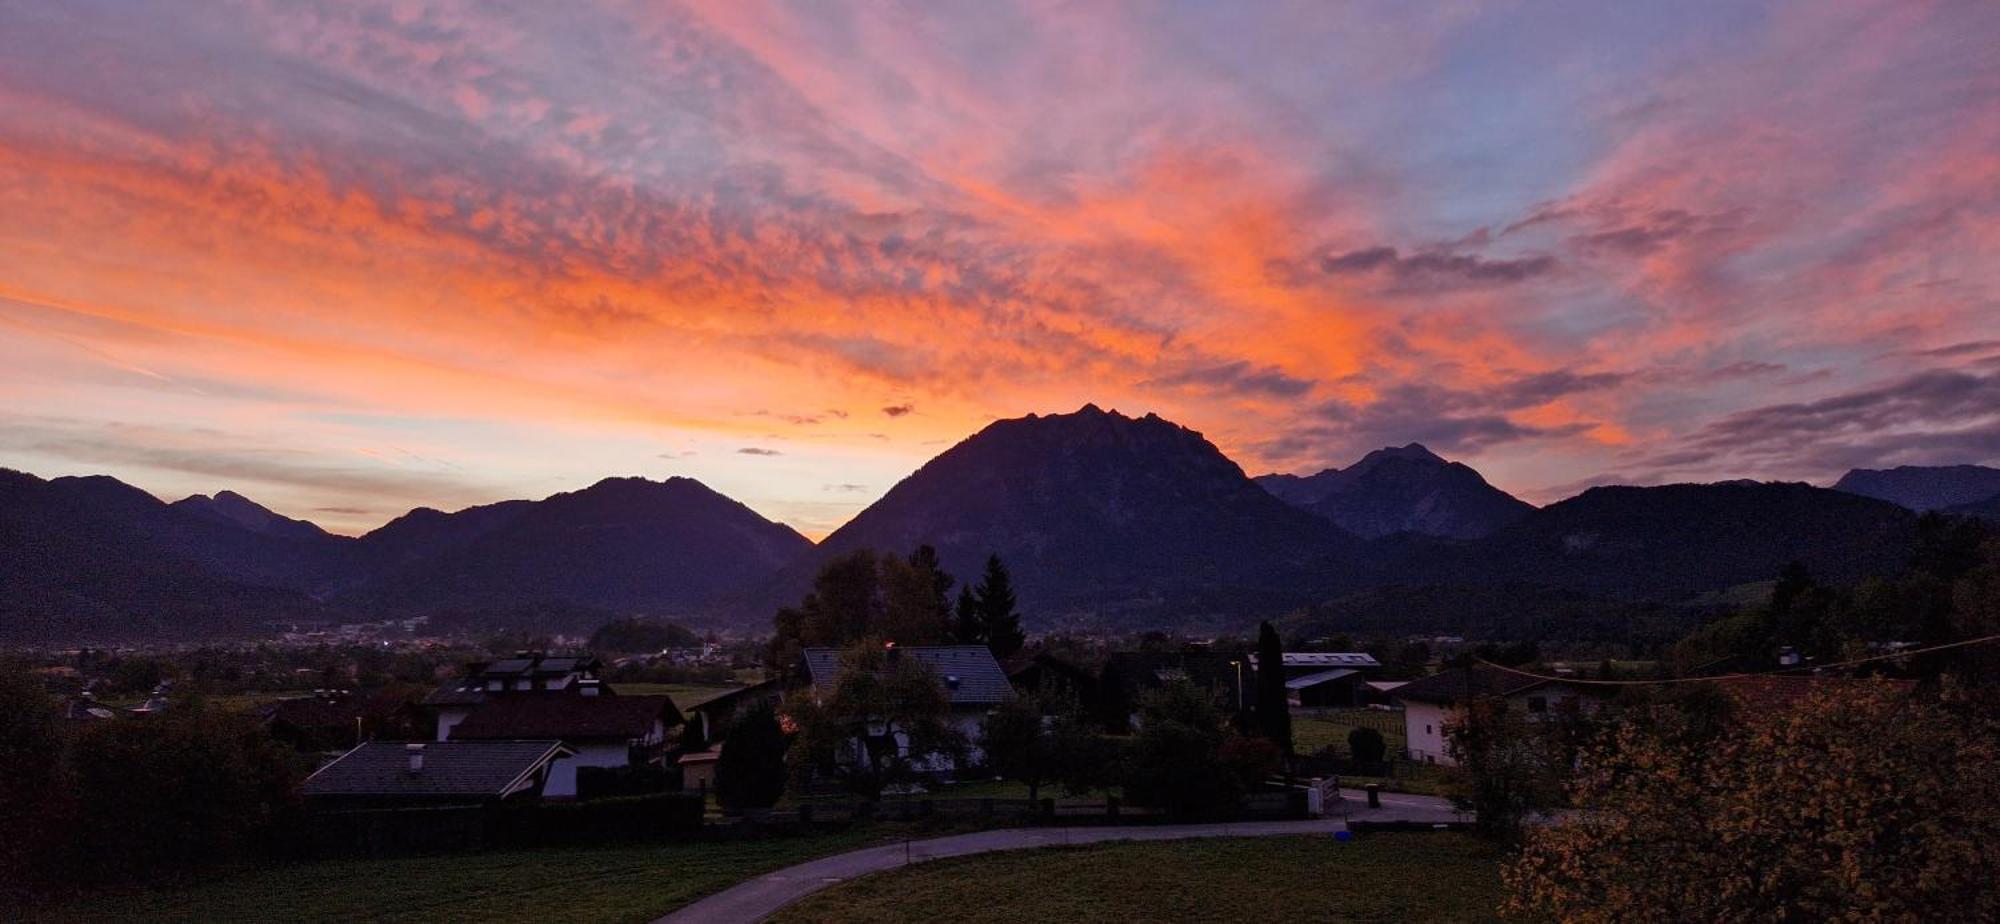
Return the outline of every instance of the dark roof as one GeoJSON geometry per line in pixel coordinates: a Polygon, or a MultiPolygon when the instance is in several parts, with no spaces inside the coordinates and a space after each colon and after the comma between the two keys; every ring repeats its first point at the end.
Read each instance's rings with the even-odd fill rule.
{"type": "Polygon", "coordinates": [[[1286,689],[1301,690],[1315,686],[1355,675],[1358,671],[1348,668],[1340,668],[1301,676],[1290,679],[1285,682],[1286,689]]]}
{"type": "Polygon", "coordinates": [[[709,713],[713,715],[732,711],[745,700],[768,697],[774,701],[781,692],[777,680],[771,679],[740,687],[702,701],[688,708],[687,713],[709,713]]]}
{"type": "Polygon", "coordinates": [[[1450,705],[1469,699],[1511,696],[1544,685],[1550,681],[1485,665],[1477,664],[1468,667],[1447,669],[1439,673],[1415,680],[1396,689],[1392,695],[1396,699],[1450,705]]]}
{"type": "Polygon", "coordinates": [[[486,701],[488,694],[486,687],[488,681],[499,681],[508,687],[503,692],[527,692],[511,689],[521,679],[545,682],[575,673],[592,677],[603,665],[594,656],[522,654],[515,657],[492,662],[470,662],[460,677],[430,692],[423,701],[424,706],[462,706],[477,705],[486,701]]]}
{"type": "MultiPolygon", "coordinates": [[[[954,706],[991,705],[1012,699],[1013,690],[1006,674],[985,646],[913,646],[896,648],[897,656],[913,658],[928,667],[945,686],[954,706]]],[[[831,685],[839,672],[841,650],[829,648],[807,648],[803,655],[810,681],[815,685],[831,685]]]]}
{"type": "Polygon", "coordinates": [[[495,797],[507,795],[543,764],[568,752],[558,740],[423,742],[423,770],[415,772],[409,770],[409,754],[406,742],[378,741],[364,743],[312,774],[301,787],[306,796],[434,796],[495,797]]]}
{"type": "Polygon", "coordinates": [[[491,698],[450,730],[451,740],[556,738],[565,741],[641,739],[651,733],[655,720],[669,727],[682,723],[682,716],[667,695],[628,696],[606,695],[588,696],[555,692],[551,693],[519,693],[491,698]]]}

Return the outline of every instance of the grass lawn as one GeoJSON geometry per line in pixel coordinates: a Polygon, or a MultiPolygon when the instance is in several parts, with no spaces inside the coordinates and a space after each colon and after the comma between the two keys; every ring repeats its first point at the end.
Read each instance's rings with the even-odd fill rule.
{"type": "Polygon", "coordinates": [[[1039,849],[942,860],[853,880],[804,900],[771,919],[779,924],[916,921],[995,922],[1153,921],[1328,922],[1399,924],[1416,921],[1496,922],[1499,897],[1498,852],[1462,834],[1380,833],[1343,844],[1324,836],[1176,841],[1039,849]]]}
{"type": "Polygon", "coordinates": [[[1362,709],[1332,710],[1295,710],[1293,716],[1294,749],[1299,753],[1313,753],[1328,745],[1343,753],[1347,752],[1349,731],[1358,727],[1371,727],[1380,732],[1391,755],[1398,754],[1407,747],[1403,713],[1399,710],[1362,709]]]}
{"type": "Polygon", "coordinates": [[[384,859],[324,861],[237,872],[187,886],[96,894],[68,903],[27,912],[0,907],[0,920],[62,922],[145,920],[222,922],[471,921],[494,922],[645,922],[702,896],[770,870],[886,840],[891,828],[877,828],[744,842],[528,850],[384,859]]]}

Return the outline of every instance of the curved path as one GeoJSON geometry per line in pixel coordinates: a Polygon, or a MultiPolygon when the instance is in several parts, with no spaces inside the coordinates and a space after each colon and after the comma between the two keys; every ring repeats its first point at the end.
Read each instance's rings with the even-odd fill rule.
{"type": "Polygon", "coordinates": [[[1445,822],[1463,819],[1444,798],[1384,793],[1382,809],[1367,809],[1364,794],[1348,789],[1342,802],[1325,818],[1313,820],[1200,824],[1068,827],[1000,829],[879,846],[830,856],[768,873],[692,903],[657,920],[652,924],[755,924],[794,901],[848,879],[924,861],[986,852],[1114,841],[1140,841],[1211,837],[1243,837],[1327,834],[1345,829],[1347,818],[1389,821],[1445,822]]]}

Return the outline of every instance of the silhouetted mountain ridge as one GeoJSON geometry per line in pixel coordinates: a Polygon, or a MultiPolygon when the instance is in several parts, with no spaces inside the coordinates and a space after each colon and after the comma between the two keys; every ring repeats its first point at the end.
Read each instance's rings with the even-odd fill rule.
{"type": "Polygon", "coordinates": [[[1310,476],[1274,474],[1257,477],[1256,482],[1287,502],[1322,517],[1362,538],[1377,538],[1404,531],[1465,540],[1483,537],[1531,512],[1535,508],[1490,485],[1477,471],[1466,465],[1442,459],[1421,444],[1375,450],[1345,469],[1327,469],[1310,476]]]}
{"type": "Polygon", "coordinates": [[[1023,611],[1041,625],[1074,614],[1124,621],[1148,615],[1159,619],[1268,608],[1276,601],[1308,599],[1358,551],[1358,542],[1329,524],[1290,507],[1260,488],[1201,434],[1150,414],[1136,419],[1088,404],[1074,413],[999,420],[929,461],[831,536],[784,582],[785,593],[799,590],[819,561],[863,547],[905,553],[920,544],[935,545],[947,570],[973,577],[988,554],[997,553],[1009,564],[1021,595],[1023,611]]]}
{"type": "Polygon", "coordinates": [[[1834,489],[1887,501],[1921,512],[1977,504],[2000,494],[2000,469],[1977,465],[1952,465],[1948,466],[1902,466],[1885,470],[1853,469],[1833,485],[1834,489]]]}

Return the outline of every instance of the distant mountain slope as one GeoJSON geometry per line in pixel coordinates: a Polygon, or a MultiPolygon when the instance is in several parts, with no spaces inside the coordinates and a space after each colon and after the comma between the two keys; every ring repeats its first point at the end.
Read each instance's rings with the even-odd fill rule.
{"type": "Polygon", "coordinates": [[[937,547],[945,567],[963,578],[974,577],[989,552],[1005,559],[1018,582],[1024,612],[1042,627],[1063,616],[1089,614],[1100,621],[1148,615],[1165,623],[1206,613],[1260,611],[1312,598],[1313,587],[1337,581],[1358,544],[1334,526],[1284,504],[1256,484],[1200,434],[1152,415],[1136,419],[1088,405],[1074,413],[997,421],[933,459],[832,535],[792,575],[784,592],[798,591],[819,561],[863,547],[903,553],[924,542],[937,547]]]}
{"type": "Polygon", "coordinates": [[[263,622],[329,618],[325,609],[302,592],[239,577],[241,572],[314,570],[292,558],[297,544],[278,540],[279,549],[244,560],[239,557],[256,537],[236,525],[216,522],[184,509],[175,509],[140,490],[105,476],[47,479],[0,468],[0,639],[27,644],[80,640],[183,639],[258,630],[263,622]]]}
{"type": "Polygon", "coordinates": [[[1947,508],[1943,512],[1961,515],[1974,516],[2000,524],[2000,493],[1981,501],[1947,508]]]}
{"type": "Polygon", "coordinates": [[[286,518],[232,491],[225,490],[213,495],[193,495],[171,504],[171,508],[189,513],[200,518],[233,525],[257,534],[298,539],[317,539],[328,535],[321,527],[308,521],[286,518]]]}
{"type": "Polygon", "coordinates": [[[812,546],[804,537],[691,479],[675,477],[659,483],[641,478],[608,478],[588,488],[533,502],[505,502],[450,514],[417,510],[362,538],[363,555],[387,569],[338,600],[405,611],[503,606],[535,602],[572,604],[623,613],[681,615],[697,609],[716,594],[761,581],[812,546]]]}
{"type": "Polygon", "coordinates": [[[1977,465],[1953,465],[1949,466],[1905,466],[1884,470],[1856,469],[1850,471],[1833,485],[1833,489],[1887,501],[1921,512],[1978,503],[2000,494],[2000,469],[1977,465]]]}
{"type": "Polygon", "coordinates": [[[1651,487],[1600,487],[1534,512],[1485,539],[1455,547],[1412,544],[1399,551],[1388,570],[1408,583],[1522,582],[1639,599],[1672,599],[1773,578],[1788,562],[1799,561],[1824,580],[1845,581],[1901,568],[1911,551],[1916,515],[1887,502],[1803,484],[1737,483],[1651,487]]]}
{"type": "Polygon", "coordinates": [[[1269,475],[1257,477],[1256,482],[1284,501],[1323,517],[1357,536],[1371,539],[1404,531],[1464,540],[1482,537],[1521,518],[1535,508],[1490,485],[1477,471],[1461,463],[1446,461],[1419,444],[1376,450],[1346,469],[1328,469],[1311,476],[1269,475]]]}

